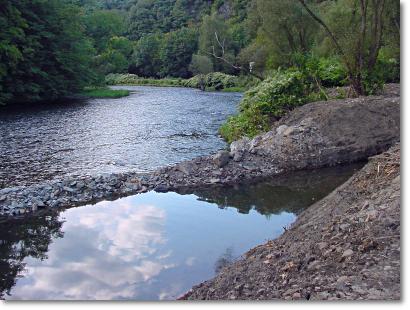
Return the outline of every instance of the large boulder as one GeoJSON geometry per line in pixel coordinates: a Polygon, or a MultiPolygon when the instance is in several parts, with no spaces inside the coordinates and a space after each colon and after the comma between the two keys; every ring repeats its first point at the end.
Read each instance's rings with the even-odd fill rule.
{"type": "Polygon", "coordinates": [[[227,151],[219,151],[219,152],[215,154],[212,158],[215,165],[220,168],[224,166],[229,162],[230,158],[230,153],[227,151]]]}
{"type": "Polygon", "coordinates": [[[270,131],[260,135],[251,140],[246,138],[235,142],[231,144],[231,157],[240,158],[247,154],[248,161],[255,161],[259,157],[264,159],[270,166],[279,168],[283,171],[326,166],[361,160],[384,151],[394,143],[400,140],[400,97],[395,93],[387,95],[363,97],[352,99],[335,100],[310,103],[296,109],[275,123],[270,131]]]}

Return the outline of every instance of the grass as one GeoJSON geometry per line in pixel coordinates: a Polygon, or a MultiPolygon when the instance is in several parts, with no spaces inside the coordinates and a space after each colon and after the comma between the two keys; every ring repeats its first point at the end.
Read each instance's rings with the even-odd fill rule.
{"type": "Polygon", "coordinates": [[[241,87],[237,86],[239,87],[230,87],[222,89],[220,90],[223,92],[245,92],[246,90],[246,88],[245,87],[241,87]]]}
{"type": "Polygon", "coordinates": [[[82,93],[82,95],[92,98],[119,98],[127,96],[130,94],[130,90],[115,90],[107,88],[86,88],[82,93]]]}

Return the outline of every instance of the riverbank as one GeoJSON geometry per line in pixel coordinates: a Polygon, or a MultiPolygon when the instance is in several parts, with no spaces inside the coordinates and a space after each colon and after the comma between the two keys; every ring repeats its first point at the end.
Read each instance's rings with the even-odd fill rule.
{"type": "Polygon", "coordinates": [[[87,98],[118,98],[125,97],[130,95],[130,91],[128,90],[119,90],[111,89],[107,87],[98,87],[94,88],[86,88],[81,94],[81,96],[83,96],[87,98]]]}
{"type": "Polygon", "coordinates": [[[108,174],[50,181],[30,186],[0,189],[0,215],[3,220],[16,216],[25,216],[42,209],[59,207],[64,208],[93,203],[102,200],[111,200],[123,196],[154,190],[161,192],[235,183],[269,177],[296,170],[318,168],[362,160],[386,150],[400,139],[400,108],[399,85],[396,85],[383,95],[311,103],[294,110],[273,125],[272,130],[251,140],[246,138],[232,143],[229,151],[221,151],[213,155],[200,157],[148,173],[130,173],[108,174]]]}
{"type": "Polygon", "coordinates": [[[201,89],[208,91],[237,92],[243,92],[247,90],[251,87],[257,84],[260,80],[250,77],[229,75],[221,72],[212,72],[205,75],[197,75],[187,79],[179,78],[163,78],[159,79],[153,78],[146,78],[140,77],[134,74],[110,74],[105,77],[105,84],[112,86],[122,86],[126,85],[133,86],[147,86],[170,87],[183,87],[201,89]]]}
{"type": "Polygon", "coordinates": [[[384,153],[370,159],[369,163],[324,199],[314,204],[301,214],[293,225],[279,238],[256,247],[247,252],[242,259],[223,269],[214,279],[201,283],[180,298],[195,300],[210,299],[233,300],[237,299],[254,300],[288,299],[299,300],[399,300],[401,296],[400,275],[400,146],[397,144],[384,153]]]}

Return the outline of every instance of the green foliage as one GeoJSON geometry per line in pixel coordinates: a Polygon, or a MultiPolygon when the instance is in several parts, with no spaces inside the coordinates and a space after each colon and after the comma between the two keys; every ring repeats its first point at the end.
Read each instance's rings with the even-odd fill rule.
{"type": "Polygon", "coordinates": [[[82,93],[82,95],[92,98],[118,98],[128,96],[131,92],[127,90],[115,90],[107,88],[86,88],[82,93]]]}
{"type": "Polygon", "coordinates": [[[326,87],[341,86],[345,85],[347,81],[347,73],[342,63],[338,59],[334,58],[320,58],[318,65],[318,76],[320,81],[322,85],[326,87]]]}
{"type": "Polygon", "coordinates": [[[133,64],[131,72],[143,77],[155,77],[159,78],[168,76],[186,78],[190,76],[189,66],[192,59],[192,55],[197,51],[197,34],[195,29],[183,28],[182,29],[162,35],[158,34],[149,34],[141,38],[135,46],[132,58],[133,64]]]}
{"type": "Polygon", "coordinates": [[[138,40],[147,34],[162,33],[166,33],[171,32],[198,22],[203,14],[209,13],[211,1],[195,0],[137,0],[130,10],[129,14],[128,31],[131,39],[138,40]]]}
{"type": "Polygon", "coordinates": [[[105,83],[108,85],[135,85],[158,86],[184,86],[184,80],[173,78],[158,79],[148,78],[143,78],[133,74],[108,74],[105,78],[105,83]]]}
{"type": "MultiPolygon", "coordinates": [[[[360,35],[361,11],[357,1],[348,0],[332,1],[305,1],[313,12],[323,19],[337,38],[344,53],[340,52],[323,29],[307,12],[299,1],[264,0],[36,0],[4,1],[0,6],[0,104],[16,100],[34,100],[55,98],[80,90],[91,83],[97,84],[109,73],[131,73],[137,76],[116,76],[114,84],[129,83],[139,85],[184,85],[203,89],[233,91],[247,89],[258,83],[246,72],[252,67],[252,74],[265,77],[281,68],[297,71],[302,74],[305,86],[310,88],[309,94],[325,87],[343,86],[356,81],[366,94],[377,93],[385,82],[400,82],[400,4],[395,0],[384,0],[384,10],[380,12],[380,1],[369,1],[367,6],[364,35],[360,35]],[[159,80],[166,77],[187,78],[197,75],[188,81],[170,78],[159,80]]],[[[264,109],[258,105],[255,118],[260,118],[264,109]]],[[[258,126],[251,130],[258,131],[258,126]]]]}
{"type": "Polygon", "coordinates": [[[125,19],[124,14],[117,10],[97,10],[85,16],[85,21],[86,29],[88,36],[93,39],[94,45],[97,51],[100,52],[104,51],[107,47],[108,43],[112,37],[118,36],[122,36],[126,30],[125,19]]]}
{"type": "Polygon", "coordinates": [[[240,110],[239,114],[231,117],[228,120],[220,129],[220,133],[229,143],[244,136],[252,137],[260,133],[268,130],[273,120],[280,118],[288,111],[309,101],[317,100],[318,96],[313,93],[310,83],[307,82],[305,77],[302,72],[294,70],[279,71],[271,77],[265,80],[253,88],[246,92],[240,104],[240,110]]]}
{"type": "MultiPolygon", "coordinates": [[[[213,54],[213,53],[218,56],[222,56],[231,62],[235,62],[235,48],[232,37],[229,32],[228,25],[222,17],[215,13],[208,16],[204,16],[203,20],[200,26],[199,35],[199,52],[204,55],[213,54]]],[[[235,73],[235,70],[225,62],[212,56],[213,66],[215,71],[219,71],[227,73],[235,73]]]]}
{"type": "Polygon", "coordinates": [[[189,69],[193,54],[197,51],[197,33],[195,29],[186,28],[182,28],[179,30],[171,32],[165,35],[160,51],[160,58],[161,64],[160,77],[164,77],[168,76],[186,78],[191,76],[189,69]]]}
{"type": "Polygon", "coordinates": [[[201,75],[197,75],[185,81],[183,85],[187,87],[197,88],[201,88],[202,83],[204,83],[205,88],[210,89],[216,90],[220,90],[237,86],[238,82],[238,77],[218,72],[213,72],[203,76],[201,75]]]}
{"type": "Polygon", "coordinates": [[[311,54],[305,54],[297,53],[292,56],[292,60],[293,66],[303,73],[306,79],[317,86],[331,87],[342,86],[346,84],[347,78],[347,73],[342,63],[335,57],[331,58],[325,58],[323,57],[319,58],[311,54]]]}
{"type": "Polygon", "coordinates": [[[131,41],[124,37],[120,37],[114,36],[108,41],[108,45],[106,50],[100,55],[95,58],[95,64],[98,70],[101,74],[105,75],[109,73],[124,73],[128,71],[132,49],[133,49],[131,41]]]}
{"type": "Polygon", "coordinates": [[[387,59],[379,58],[376,63],[375,67],[370,73],[366,71],[363,72],[363,81],[365,90],[367,94],[371,95],[378,94],[382,90],[385,83],[396,83],[400,82],[400,63],[394,58],[387,59]]]}
{"type": "Polygon", "coordinates": [[[132,72],[139,76],[148,77],[158,77],[161,70],[161,64],[160,53],[162,46],[162,36],[158,34],[148,34],[140,39],[136,44],[135,48],[132,56],[133,64],[132,72]]]}
{"type": "Polygon", "coordinates": [[[189,69],[193,74],[207,74],[211,72],[213,72],[213,64],[210,58],[206,56],[196,54],[192,56],[192,60],[189,69]]]}
{"type": "Polygon", "coordinates": [[[79,90],[96,79],[96,75],[90,70],[94,51],[90,41],[85,35],[83,29],[83,20],[79,8],[64,1],[54,0],[47,1],[37,0],[24,0],[20,1],[7,1],[1,9],[0,22],[2,29],[0,33],[0,104],[12,101],[34,101],[42,99],[53,99],[79,90]]]}

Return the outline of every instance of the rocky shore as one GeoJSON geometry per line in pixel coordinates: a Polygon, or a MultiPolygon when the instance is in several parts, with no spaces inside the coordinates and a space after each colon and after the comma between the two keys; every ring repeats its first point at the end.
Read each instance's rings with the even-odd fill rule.
{"type": "Polygon", "coordinates": [[[295,170],[317,168],[362,160],[386,150],[400,139],[400,85],[390,85],[383,95],[311,103],[294,110],[273,125],[271,131],[251,139],[243,139],[232,143],[229,150],[187,161],[146,174],[129,173],[105,175],[59,180],[54,180],[33,186],[6,188],[0,190],[0,221],[12,217],[24,216],[43,209],[72,207],[144,192],[151,190],[162,192],[214,185],[228,184],[268,177],[295,170]]]}
{"type": "Polygon", "coordinates": [[[384,153],[370,159],[369,163],[324,199],[316,203],[303,212],[292,226],[279,238],[256,247],[247,252],[242,259],[223,269],[215,278],[194,287],[179,299],[198,300],[208,299],[215,300],[269,300],[274,299],[299,300],[398,300],[401,296],[400,271],[400,146],[397,144],[384,153]]]}

